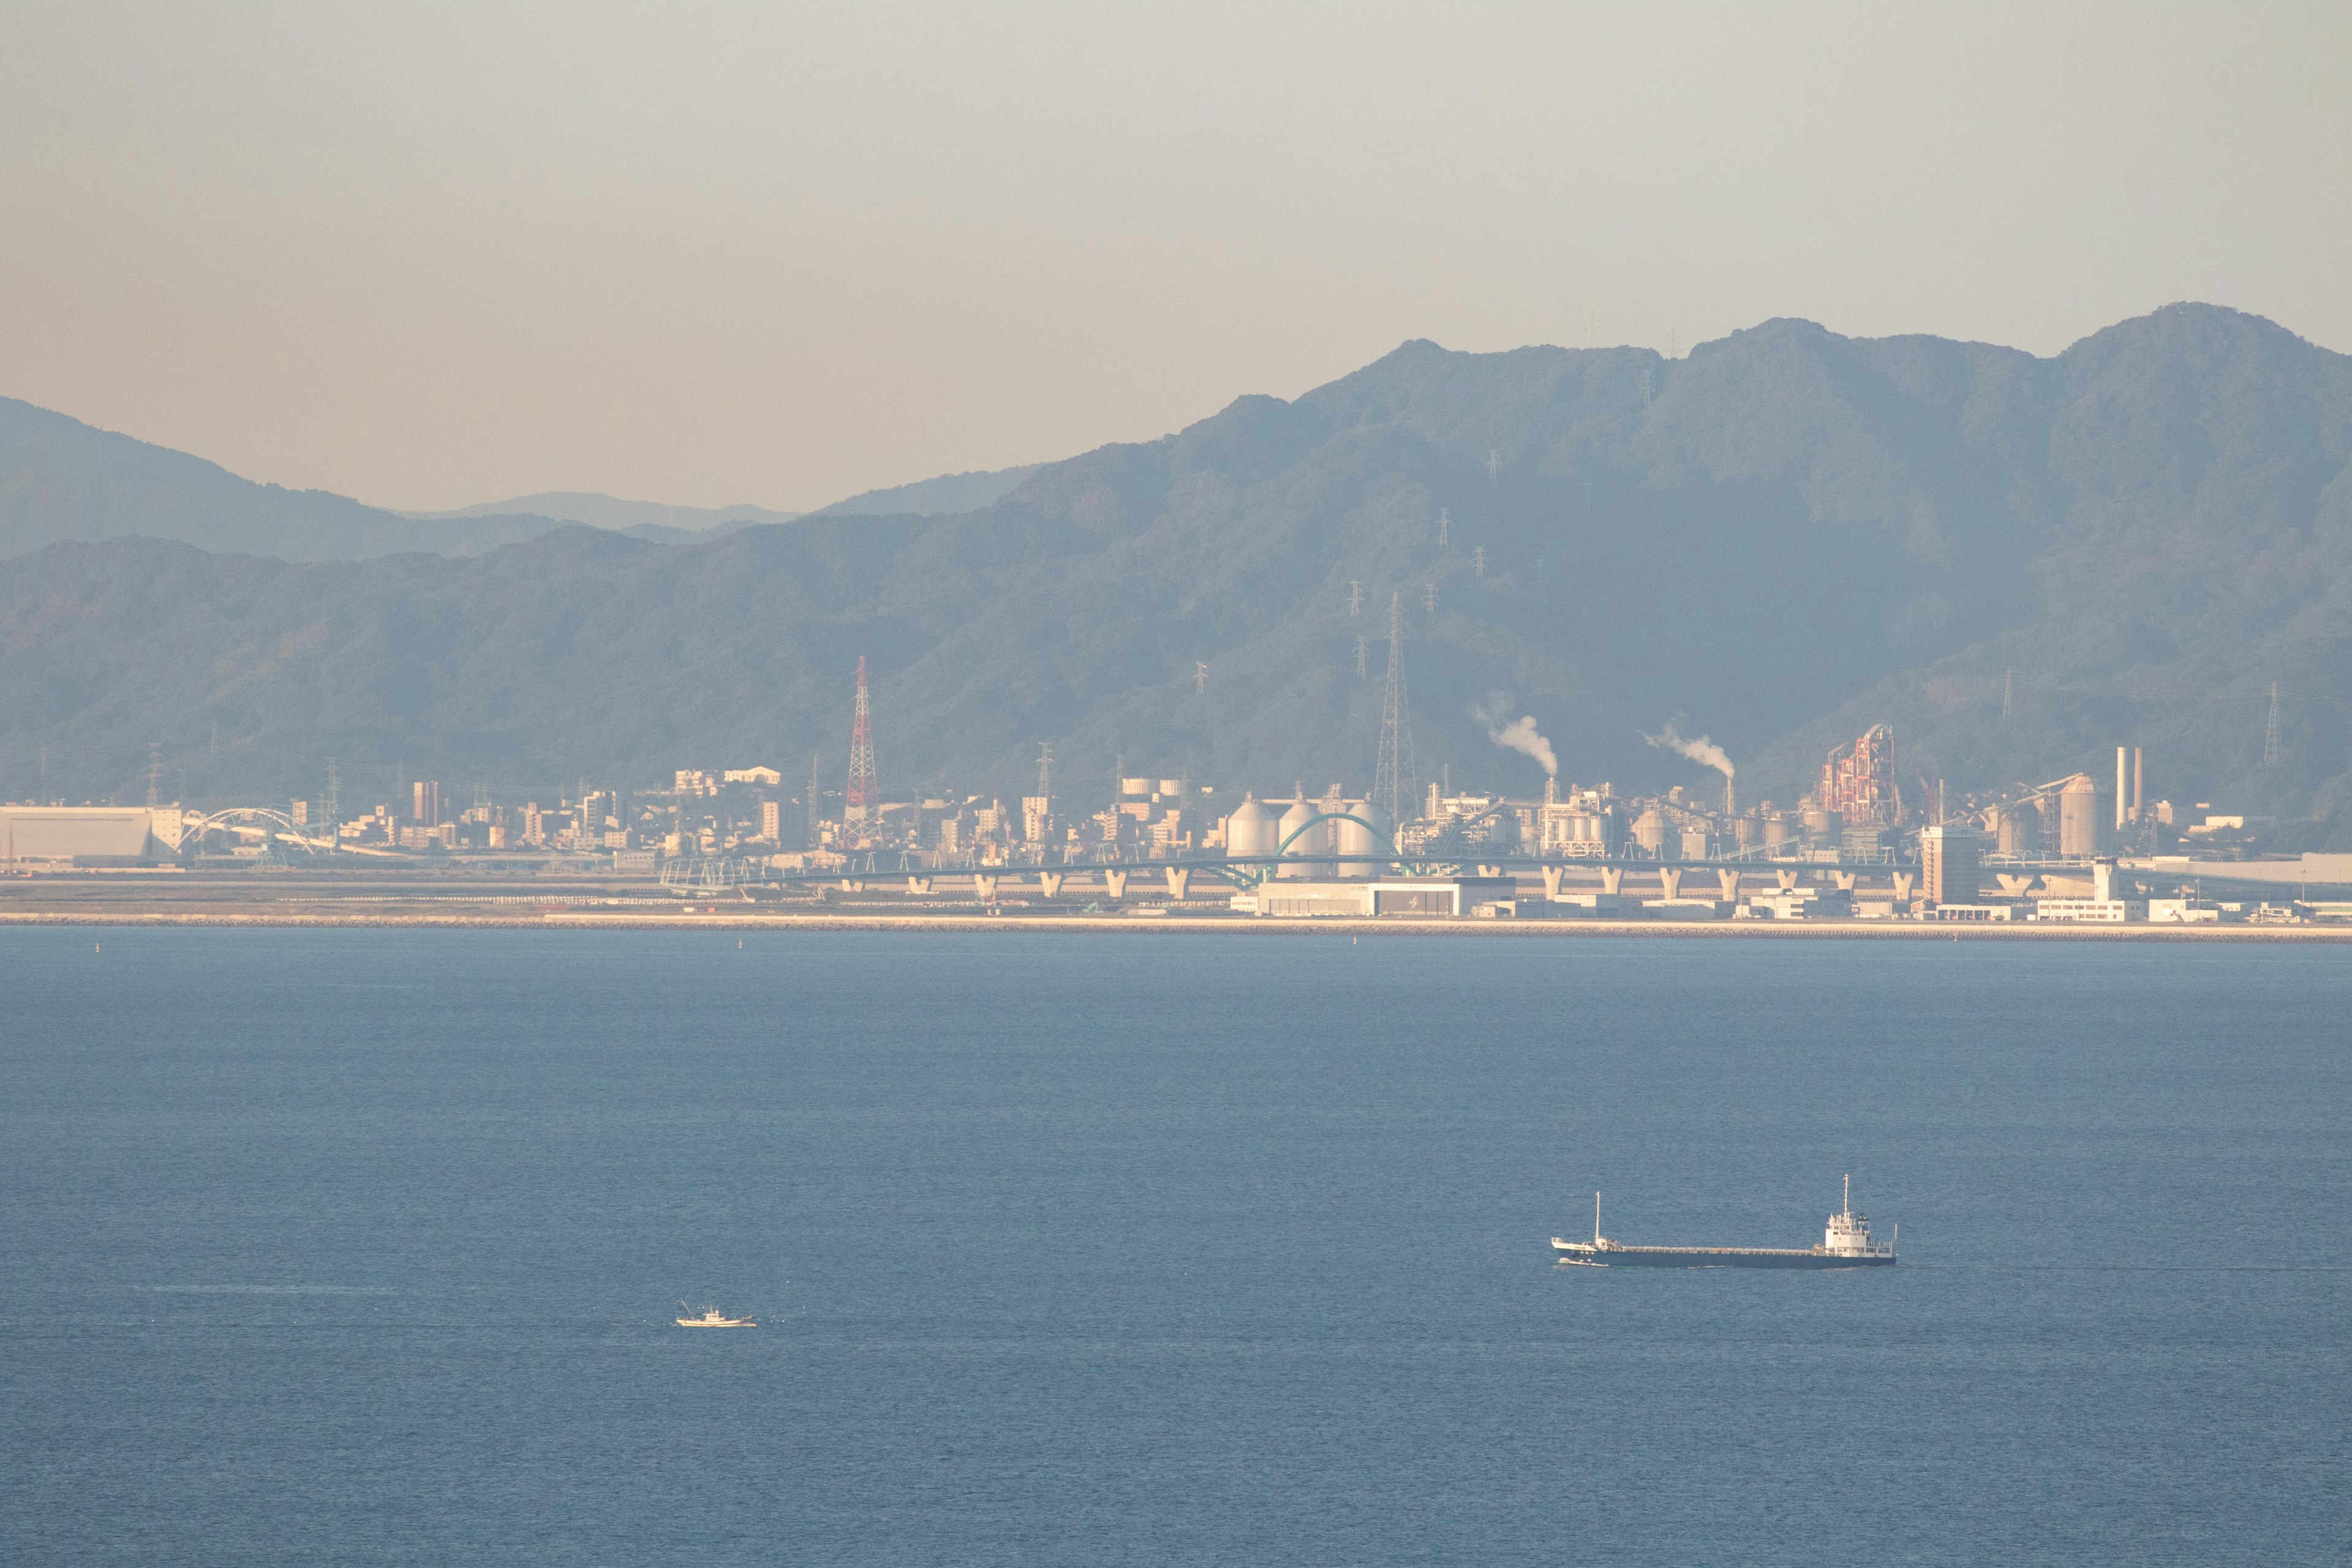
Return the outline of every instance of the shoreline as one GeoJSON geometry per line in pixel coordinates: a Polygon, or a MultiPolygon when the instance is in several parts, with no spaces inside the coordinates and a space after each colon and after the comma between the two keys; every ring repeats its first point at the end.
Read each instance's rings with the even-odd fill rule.
{"type": "Polygon", "coordinates": [[[2352,943],[2352,927],[2092,925],[1992,922],[1962,924],[1869,921],[1847,921],[1358,919],[1266,920],[1202,916],[732,914],[647,915],[563,910],[524,916],[511,914],[94,911],[0,911],[0,928],[143,928],[179,927],[310,929],[773,931],[866,931],[885,933],[1213,935],[1277,937],[1401,935],[1532,940],[1601,937],[1717,940],[2042,941],[2352,943]]]}

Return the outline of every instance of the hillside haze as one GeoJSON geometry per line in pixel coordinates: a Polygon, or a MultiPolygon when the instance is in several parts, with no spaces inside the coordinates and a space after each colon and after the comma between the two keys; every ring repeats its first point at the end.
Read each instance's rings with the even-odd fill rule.
{"type": "Polygon", "coordinates": [[[104,430],[18,400],[0,398],[0,560],[63,541],[92,542],[128,534],[177,541],[212,550],[265,554],[295,561],[361,557],[418,551],[452,554],[475,553],[542,534],[562,524],[556,519],[509,512],[412,518],[322,490],[292,490],[248,480],[205,459],[104,430]]]}
{"type": "Polygon", "coordinates": [[[856,659],[872,664],[886,790],[1032,788],[1037,741],[1054,742],[1060,795],[1103,794],[1113,764],[1264,790],[1370,783],[1391,598],[1399,603],[1421,773],[1531,794],[1542,776],[1471,710],[1503,693],[1553,742],[1566,776],[1643,787],[1720,781],[1643,740],[1671,718],[1725,744],[1741,767],[1741,797],[1794,800],[1824,747],[1880,719],[1895,723],[1902,764],[1969,788],[2093,767],[2119,742],[2148,747],[2153,792],[2345,823],[2352,641],[2352,363],[2252,316],[2179,305],[2105,330],[2053,358],[1924,337],[1851,341],[1803,321],[1774,321],[1670,360],[1640,349],[1454,353],[1419,341],[1293,402],[1250,396],[1173,436],[1043,466],[992,505],[948,516],[823,516],[668,544],[568,529],[478,556],[296,564],[136,540],[56,546],[15,563],[0,593],[0,790],[28,793],[44,746],[54,789],[95,795],[130,788],[156,737],[192,795],[311,793],[331,753],[358,796],[376,769],[530,789],[586,777],[647,785],[677,766],[753,762],[840,772],[856,659]],[[2260,761],[2271,681],[2281,689],[2285,754],[2260,761]]]}

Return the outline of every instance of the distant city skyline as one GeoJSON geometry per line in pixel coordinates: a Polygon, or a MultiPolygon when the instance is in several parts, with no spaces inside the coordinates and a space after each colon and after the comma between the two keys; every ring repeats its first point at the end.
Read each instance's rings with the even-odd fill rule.
{"type": "Polygon", "coordinates": [[[1412,15],[1289,8],[598,15],[540,6],[334,13],[269,4],[230,14],[9,5],[0,89],[0,393],[207,458],[250,478],[424,510],[559,489],[688,505],[806,509],[878,486],[1044,460],[1175,429],[1252,391],[1292,397],[1420,336],[1467,350],[1632,342],[1668,352],[1788,314],[1857,337],[1929,332],[2053,353],[2102,325],[2183,299],[2256,311],[2328,348],[2352,350],[2352,304],[2334,275],[2352,235],[2330,149],[2352,145],[2352,17],[2329,8],[1502,8],[1412,15]]]}

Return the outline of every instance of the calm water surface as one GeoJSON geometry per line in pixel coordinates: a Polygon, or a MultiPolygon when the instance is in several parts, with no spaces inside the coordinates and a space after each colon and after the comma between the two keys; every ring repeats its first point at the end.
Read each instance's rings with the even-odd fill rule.
{"type": "Polygon", "coordinates": [[[0,1554],[12,1563],[2343,1563],[2352,1546],[2352,952],[2251,946],[786,935],[217,931],[0,931],[0,1554]],[[1850,1172],[1876,1226],[1902,1226],[1898,1268],[1821,1274],[1556,1269],[1547,1238],[1587,1227],[1595,1188],[1621,1240],[1807,1246],[1850,1172]],[[676,1329],[679,1299],[758,1315],[756,1331],[676,1329]]]}

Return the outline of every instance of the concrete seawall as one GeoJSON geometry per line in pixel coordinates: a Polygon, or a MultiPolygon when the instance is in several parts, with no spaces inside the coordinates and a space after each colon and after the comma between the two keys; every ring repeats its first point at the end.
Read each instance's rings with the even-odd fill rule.
{"type": "Polygon", "coordinates": [[[2104,926],[2021,923],[1951,925],[1888,921],[1656,921],[1359,919],[1258,920],[1191,916],[744,914],[656,915],[563,910],[527,916],[511,913],[114,911],[0,911],[0,927],[205,927],[209,928],[768,931],[841,931],[1017,934],[1097,933],[1290,938],[1404,935],[1535,940],[1599,937],[1681,940],[2021,942],[2300,942],[2352,946],[2352,928],[2301,926],[2104,926]]]}

